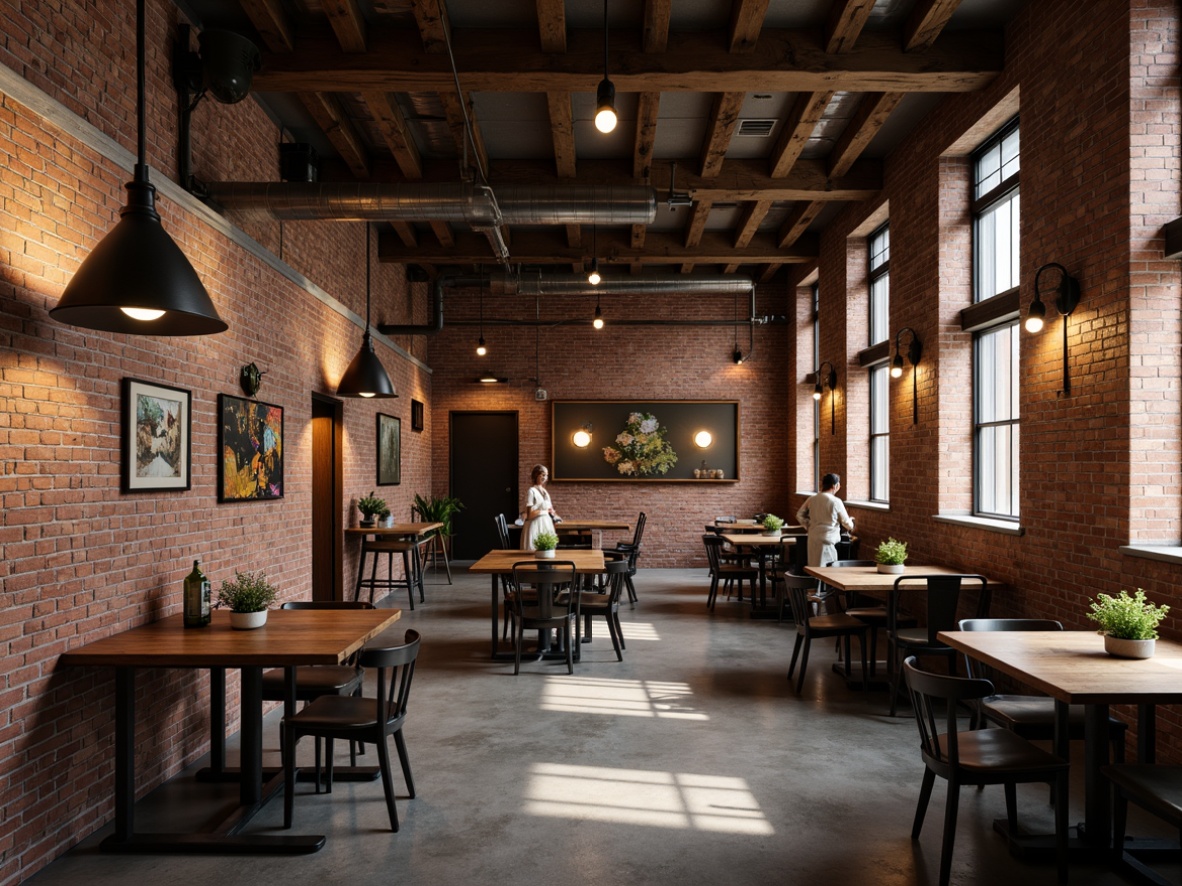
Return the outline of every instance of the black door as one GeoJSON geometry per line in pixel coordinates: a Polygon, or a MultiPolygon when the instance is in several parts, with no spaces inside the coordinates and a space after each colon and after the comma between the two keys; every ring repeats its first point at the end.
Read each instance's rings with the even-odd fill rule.
{"type": "Polygon", "coordinates": [[[494,522],[495,514],[504,513],[510,525],[515,521],[518,509],[518,416],[516,412],[454,412],[450,413],[450,494],[462,502],[465,508],[453,517],[453,559],[474,561],[499,545],[494,522]]]}

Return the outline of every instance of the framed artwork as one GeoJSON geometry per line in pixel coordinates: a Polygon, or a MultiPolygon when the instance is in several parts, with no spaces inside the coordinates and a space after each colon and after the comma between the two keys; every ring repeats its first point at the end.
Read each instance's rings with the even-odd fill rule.
{"type": "Polygon", "coordinates": [[[284,493],[283,452],[283,408],[226,394],[220,394],[218,401],[219,428],[218,485],[218,501],[268,500],[282,498],[284,493]]]}
{"type": "Polygon", "coordinates": [[[412,399],[411,404],[411,421],[412,431],[418,432],[422,432],[424,428],[424,404],[420,401],[412,399]]]}
{"type": "Polygon", "coordinates": [[[655,481],[701,483],[705,481],[736,482],[740,477],[740,440],[739,403],[735,401],[582,401],[552,401],[551,448],[551,477],[552,481],[647,482],[655,481]]]}
{"type": "Polygon", "coordinates": [[[122,386],[122,492],[144,492],[168,490],[188,490],[191,485],[191,391],[125,377],[122,386]]]}
{"type": "Polygon", "coordinates": [[[393,485],[399,485],[401,481],[400,460],[400,418],[378,413],[377,418],[377,486],[393,485]]]}

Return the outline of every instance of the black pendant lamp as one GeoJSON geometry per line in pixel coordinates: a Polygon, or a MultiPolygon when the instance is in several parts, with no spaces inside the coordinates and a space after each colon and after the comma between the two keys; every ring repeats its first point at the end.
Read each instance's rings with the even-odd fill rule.
{"type": "Polygon", "coordinates": [[[366,244],[366,324],[361,349],[346,369],[338,385],[337,394],[344,397],[380,398],[398,398],[392,382],[380,360],[374,352],[370,329],[370,229],[368,223],[365,230],[366,244]]]}
{"type": "Polygon", "coordinates": [[[72,277],[57,305],[48,312],[53,319],[70,325],[111,332],[166,336],[186,336],[219,333],[229,328],[217,312],[198,275],[178,246],[163,228],[155,206],[155,188],[150,183],[145,151],[145,0],[137,0],[137,98],[138,152],[133,181],[126,185],[128,197],[119,222],[90,253],[72,277]]]}
{"type": "Polygon", "coordinates": [[[609,77],[608,70],[608,37],[607,0],[604,0],[604,77],[597,87],[595,125],[601,133],[608,134],[616,128],[618,117],[615,107],[615,88],[609,77]]]}

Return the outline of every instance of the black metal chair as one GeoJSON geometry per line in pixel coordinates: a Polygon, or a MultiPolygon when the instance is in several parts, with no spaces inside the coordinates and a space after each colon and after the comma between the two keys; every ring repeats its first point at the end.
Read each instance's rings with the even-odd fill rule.
{"type": "Polygon", "coordinates": [[[956,630],[958,622],[957,612],[961,593],[966,584],[978,584],[979,590],[976,617],[986,617],[990,598],[987,578],[977,574],[918,574],[899,576],[895,581],[888,602],[887,630],[889,643],[888,660],[891,676],[890,716],[895,716],[901,680],[900,662],[905,655],[940,655],[947,658],[949,673],[955,674],[955,650],[938,640],[938,632],[956,630]],[[906,627],[900,607],[900,600],[904,593],[925,592],[927,626],[906,627]]]}
{"type": "Polygon", "coordinates": [[[971,702],[994,694],[993,684],[987,680],[938,675],[918,670],[913,655],[903,662],[902,671],[911,696],[913,709],[921,740],[921,754],[926,767],[913,823],[912,840],[919,838],[936,776],[946,779],[948,784],[939,878],[940,886],[949,884],[958,810],[960,786],[1004,784],[1008,824],[1012,833],[1017,830],[1016,783],[1046,782],[1052,786],[1055,799],[1055,839],[1059,883],[1067,882],[1068,802],[1068,762],[1045,751],[1007,729],[957,730],[957,705],[962,702],[971,702]],[[944,732],[938,731],[941,719],[944,723],[944,732]]]}
{"type": "MultiPolygon", "coordinates": [[[[509,635],[510,627],[510,622],[512,615],[509,602],[509,595],[511,591],[512,579],[510,575],[500,575],[500,583],[502,591],[503,625],[502,639],[506,639],[509,635]]],[[[503,513],[499,513],[494,516],[494,522],[498,538],[498,543],[501,550],[509,550],[513,548],[508,528],[508,521],[503,513]]]]}
{"type": "Polygon", "coordinates": [[[1126,867],[1142,876],[1137,882],[1167,882],[1126,850],[1128,802],[1132,802],[1166,822],[1182,834],[1182,767],[1142,763],[1104,766],[1101,771],[1114,787],[1114,831],[1113,838],[1114,864],[1118,869],[1126,867]]]}
{"type": "Polygon", "coordinates": [[[760,572],[757,567],[749,564],[725,563],[721,561],[721,552],[726,540],[716,535],[704,534],[702,538],[710,568],[711,582],[707,602],[708,609],[713,611],[720,583],[728,592],[737,581],[738,600],[742,601],[742,581],[749,581],[751,586],[751,599],[754,604],[756,596],[756,581],[760,572]]]}
{"type": "MultiPolygon", "coordinates": [[[[846,613],[870,625],[870,652],[869,659],[873,668],[877,661],[878,630],[887,628],[889,618],[888,607],[885,602],[879,602],[871,597],[852,592],[846,594],[843,607],[846,613]]],[[[876,567],[876,560],[839,559],[825,565],[838,568],[851,567],[876,567]]],[[[915,627],[918,623],[916,618],[900,611],[897,615],[898,627],[908,628],[915,627]]],[[[821,594],[825,595],[827,586],[822,582],[821,594]]],[[[830,593],[837,593],[832,589],[828,589],[830,593]]]]}
{"type": "Polygon", "coordinates": [[[637,571],[637,563],[647,518],[646,513],[642,511],[638,515],[633,538],[631,542],[619,542],[612,548],[604,548],[604,556],[615,559],[626,559],[629,564],[629,569],[625,577],[625,582],[628,593],[630,604],[634,606],[638,599],[633,579],[637,571]]]}
{"type": "Polygon", "coordinates": [[[801,668],[795,689],[798,695],[802,688],[810,652],[811,643],[814,638],[836,637],[844,640],[845,676],[850,677],[850,636],[858,636],[860,644],[863,682],[868,674],[866,634],[869,628],[866,624],[843,613],[814,615],[810,595],[815,589],[816,581],[810,576],[798,576],[787,573],[783,578],[785,589],[796,626],[796,637],[788,677],[791,681],[798,657],[802,651],[801,668]]]}
{"type": "MultiPolygon", "coordinates": [[[[399,829],[387,739],[393,735],[410,798],[414,798],[416,794],[402,729],[405,722],[410,691],[421,640],[418,631],[407,630],[402,646],[365,648],[360,655],[361,666],[377,671],[377,697],[351,696],[325,696],[314,701],[292,717],[283,719],[285,788],[284,801],[284,828],[291,828],[293,818],[297,744],[300,737],[310,735],[327,740],[327,758],[328,792],[332,793],[333,741],[338,738],[359,742],[372,742],[377,746],[381,775],[391,828],[396,833],[399,829]]],[[[319,758],[317,760],[317,791],[320,783],[319,758]]]]}
{"type": "MultiPolygon", "coordinates": [[[[1052,741],[1055,737],[1055,701],[1047,696],[1000,694],[981,699],[975,726],[980,727],[986,720],[1008,729],[1029,740],[1040,741],[1052,741]]],[[[962,631],[1063,631],[1061,623],[1055,620],[1026,618],[977,618],[960,620],[958,628],[962,631]]],[[[1118,718],[1109,717],[1109,733],[1114,763],[1124,763],[1127,724],[1118,718]]],[[[1068,716],[1068,739],[1080,741],[1084,740],[1086,711],[1083,705],[1070,705],[1068,716]]],[[[965,656],[966,672],[968,676],[992,679],[992,675],[987,665],[965,656]]],[[[1063,756],[1068,751],[1065,747],[1058,747],[1055,751],[1063,756]]]]}
{"type": "Polygon", "coordinates": [[[509,597],[513,618],[512,632],[515,651],[514,675],[519,674],[525,630],[537,630],[544,633],[552,629],[559,630],[559,641],[565,649],[568,672],[572,674],[578,635],[581,595],[578,591],[576,566],[572,561],[547,561],[529,560],[513,563],[512,577],[514,589],[509,597]]]}
{"type": "Polygon", "coordinates": [[[585,628],[583,642],[590,642],[592,638],[592,621],[594,616],[601,616],[605,618],[618,661],[623,661],[622,650],[626,647],[619,618],[619,602],[628,568],[627,560],[605,562],[606,585],[602,592],[581,592],[580,606],[585,628]]]}

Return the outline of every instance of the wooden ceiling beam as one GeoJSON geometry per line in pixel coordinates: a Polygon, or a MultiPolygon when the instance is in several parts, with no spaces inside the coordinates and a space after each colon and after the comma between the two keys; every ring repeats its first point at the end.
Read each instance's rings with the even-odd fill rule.
{"type": "Polygon", "coordinates": [[[411,223],[399,221],[390,222],[392,228],[404,245],[412,248],[418,246],[418,237],[411,223]]]}
{"type": "Polygon", "coordinates": [[[639,94],[638,101],[637,122],[633,158],[633,177],[642,182],[650,177],[652,160],[658,121],[660,94],[653,92],[645,92],[639,94]]]}
{"type": "Polygon", "coordinates": [[[556,173],[561,178],[574,178],[576,174],[576,149],[574,136],[570,93],[546,93],[556,173]]]}
{"type": "Polygon", "coordinates": [[[769,200],[761,200],[745,204],[735,233],[735,248],[745,248],[757,232],[761,223],[774,204],[769,200]]]}
{"type": "Polygon", "coordinates": [[[776,237],[777,245],[781,248],[789,248],[802,236],[823,207],[824,203],[816,202],[800,202],[791,211],[780,227],[776,237]]]}
{"type": "Polygon", "coordinates": [[[642,38],[641,42],[643,51],[647,53],[663,53],[667,49],[670,28],[672,0],[645,0],[643,19],[642,38]]]}
{"type": "Polygon", "coordinates": [[[777,263],[768,263],[760,270],[756,279],[758,284],[764,284],[769,283],[784,265],[777,263]]]}
{"type": "Polygon", "coordinates": [[[367,49],[366,34],[366,20],[355,0],[322,0],[321,9],[327,17],[342,50],[348,53],[361,53],[367,49]]]}
{"type": "Polygon", "coordinates": [[[430,221],[429,225],[441,246],[447,248],[454,247],[455,243],[454,235],[448,223],[443,221],[430,221]]]}
{"type": "Polygon", "coordinates": [[[356,177],[366,179],[370,177],[370,160],[362,138],[335,97],[324,93],[304,93],[299,96],[300,100],[346,164],[356,177]]]}
{"type": "Polygon", "coordinates": [[[262,39],[263,44],[269,51],[277,53],[290,52],[294,49],[294,28],[283,8],[281,0],[239,0],[241,6],[262,39]]]}
{"type": "MultiPolygon", "coordinates": [[[[648,230],[645,247],[638,250],[631,247],[626,235],[600,236],[597,246],[601,264],[681,265],[686,264],[797,264],[817,261],[818,244],[815,237],[804,236],[791,248],[782,250],[775,246],[774,235],[761,232],[743,249],[734,249],[730,232],[705,231],[696,247],[686,247],[677,232],[656,232],[648,230]]],[[[378,249],[380,260],[398,263],[427,263],[446,265],[488,263],[493,260],[487,239],[483,235],[465,230],[453,231],[455,246],[448,248],[422,243],[413,248],[405,245],[391,232],[380,232],[378,249]]],[[[567,265],[581,261],[587,256],[584,248],[567,246],[561,229],[519,231],[514,239],[511,261],[532,265],[567,265]]]]}
{"type": "Polygon", "coordinates": [[[705,230],[705,226],[712,207],[712,201],[708,199],[694,201],[689,223],[686,228],[684,243],[685,248],[692,249],[700,243],[705,230]]]}
{"type": "Polygon", "coordinates": [[[839,139],[828,159],[830,175],[840,176],[849,170],[885,123],[891,112],[895,109],[905,96],[900,93],[872,93],[863,96],[857,110],[839,139]]]}
{"type": "Polygon", "coordinates": [[[826,51],[833,54],[848,52],[852,49],[870,16],[875,4],[874,0],[838,0],[831,8],[830,16],[825,29],[824,44],[826,51]]]}
{"type": "Polygon", "coordinates": [[[565,4],[564,0],[536,0],[536,6],[539,29],[540,44],[543,52],[554,53],[565,52],[567,48],[566,33],[565,4]]]}
{"type": "Polygon", "coordinates": [[[703,178],[713,178],[719,174],[734,132],[737,126],[740,112],[746,96],[745,92],[715,94],[712,109],[707,125],[707,133],[702,150],[700,173],[703,178]]]}
{"type": "Polygon", "coordinates": [[[730,53],[744,53],[753,51],[757,44],[770,0],[733,0],[730,30],[729,49],[730,53]]]}
{"type": "MultiPolygon", "coordinates": [[[[840,55],[825,52],[815,31],[764,29],[753,52],[730,54],[706,31],[670,33],[668,50],[658,55],[642,52],[638,34],[613,34],[612,80],[618,92],[814,92],[834,90],[861,92],[963,92],[981,89],[1002,71],[1004,52],[1002,31],[948,31],[926,49],[904,52],[893,35],[863,34],[854,50],[840,55]]],[[[374,25],[368,29],[368,52],[346,54],[332,39],[313,32],[297,40],[294,52],[264,52],[262,69],[253,76],[255,90],[281,92],[454,91],[454,78],[448,59],[426,49],[423,37],[400,28],[374,25]]],[[[568,31],[568,52],[556,55],[529,48],[537,45],[536,34],[506,29],[466,29],[452,34],[458,72],[466,90],[500,92],[594,92],[602,76],[602,33],[601,29],[568,31]]]]}
{"type": "Polygon", "coordinates": [[[835,94],[831,91],[805,93],[798,96],[791,111],[782,128],[781,133],[770,157],[770,174],[774,177],[783,177],[794,166],[812,135],[826,108],[835,94]]]}
{"type": "MultiPolygon", "coordinates": [[[[432,55],[446,54],[447,44],[452,33],[446,7],[445,0],[412,0],[413,12],[419,32],[421,51],[432,55]]],[[[391,90],[395,91],[409,91],[407,90],[391,90]]]]}
{"type": "MultiPolygon", "coordinates": [[[[473,113],[470,93],[465,93],[464,100],[467,104],[467,118],[470,122],[473,145],[467,141],[465,125],[465,109],[461,104],[459,98],[453,92],[444,92],[439,95],[457,151],[457,156],[466,156],[470,165],[476,165],[477,159],[481,169],[487,174],[489,167],[489,160],[478,125],[473,113]],[[477,158],[472,158],[474,149],[477,158]]],[[[454,180],[454,160],[452,176],[454,180]]]]}
{"type": "Polygon", "coordinates": [[[387,93],[366,92],[362,94],[362,99],[374,118],[375,122],[403,175],[410,179],[421,179],[423,174],[422,159],[412,134],[409,131],[404,117],[397,105],[387,93]]]}
{"type": "Polygon", "coordinates": [[[905,51],[917,51],[931,46],[946,26],[962,0],[919,0],[912,12],[904,29],[903,44],[905,51]]]}

